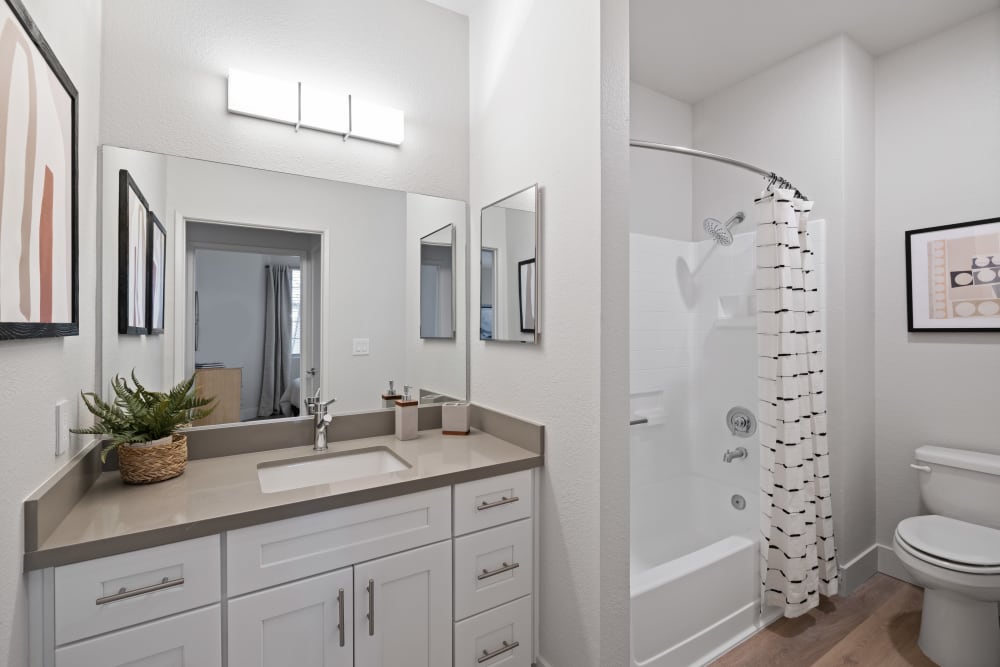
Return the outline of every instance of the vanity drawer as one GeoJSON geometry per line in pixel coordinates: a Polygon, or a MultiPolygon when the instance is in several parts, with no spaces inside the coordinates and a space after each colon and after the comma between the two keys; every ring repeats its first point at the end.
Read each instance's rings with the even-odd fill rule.
{"type": "Polygon", "coordinates": [[[530,595],[455,624],[454,639],[454,667],[530,667],[532,663],[532,599],[530,595]]]}
{"type": "Polygon", "coordinates": [[[468,535],[455,540],[454,569],[455,618],[462,619],[531,593],[533,581],[532,520],[526,519],[517,522],[468,535]]]}
{"type": "Polygon", "coordinates": [[[525,518],[531,516],[532,474],[530,470],[454,485],[454,512],[455,534],[460,535],[525,518]]]}
{"type": "Polygon", "coordinates": [[[217,602],[221,599],[220,544],[219,535],[207,537],[136,551],[55,568],[55,644],[60,645],[217,602]]]}
{"type": "Polygon", "coordinates": [[[245,528],[229,532],[227,537],[228,595],[232,597],[275,585],[340,568],[446,539],[451,536],[451,491],[449,486],[426,491],[245,528]]]}
{"type": "Polygon", "coordinates": [[[221,637],[221,614],[219,604],[167,618],[56,649],[55,654],[55,667],[135,667],[139,666],[214,667],[222,664],[221,637]]]}

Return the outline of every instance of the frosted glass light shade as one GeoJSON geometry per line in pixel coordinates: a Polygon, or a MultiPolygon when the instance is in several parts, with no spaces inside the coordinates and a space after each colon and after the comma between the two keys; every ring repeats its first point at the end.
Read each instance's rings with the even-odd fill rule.
{"type": "Polygon", "coordinates": [[[393,145],[400,145],[404,139],[404,111],[376,104],[351,96],[351,136],[393,145]]]}
{"type": "Polygon", "coordinates": [[[234,113],[266,119],[294,125],[299,122],[299,84],[295,81],[286,81],[233,69],[228,74],[228,110],[234,113]]]}
{"type": "Polygon", "coordinates": [[[303,83],[301,87],[301,111],[300,126],[340,134],[347,134],[350,129],[350,110],[349,95],[330,92],[309,84],[303,83]]]}

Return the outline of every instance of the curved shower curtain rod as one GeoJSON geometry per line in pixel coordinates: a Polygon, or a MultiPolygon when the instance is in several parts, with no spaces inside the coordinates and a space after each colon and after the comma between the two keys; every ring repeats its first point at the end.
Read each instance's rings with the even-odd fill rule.
{"type": "Polygon", "coordinates": [[[783,187],[795,190],[796,194],[803,199],[808,198],[789,181],[779,176],[774,172],[765,170],[752,164],[724,156],[686,147],[662,144],[658,143],[633,139],[629,142],[631,146],[642,148],[676,153],[717,161],[744,169],[760,175],[769,180],[771,184],[776,184],[783,187]]]}

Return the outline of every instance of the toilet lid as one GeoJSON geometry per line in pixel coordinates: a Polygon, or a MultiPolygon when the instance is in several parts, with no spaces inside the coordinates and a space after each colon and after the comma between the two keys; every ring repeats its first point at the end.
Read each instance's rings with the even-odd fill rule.
{"type": "Polygon", "coordinates": [[[896,534],[911,547],[936,558],[967,566],[988,568],[1000,566],[1000,530],[937,515],[924,515],[905,519],[898,524],[896,534]]]}

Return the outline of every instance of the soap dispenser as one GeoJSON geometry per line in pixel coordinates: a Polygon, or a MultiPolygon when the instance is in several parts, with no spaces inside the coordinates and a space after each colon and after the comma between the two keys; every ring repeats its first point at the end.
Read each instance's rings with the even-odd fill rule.
{"type": "Polygon", "coordinates": [[[382,400],[382,408],[392,408],[397,400],[402,399],[402,396],[394,389],[394,382],[391,378],[388,382],[388,387],[383,391],[381,396],[382,400]]]}
{"type": "Polygon", "coordinates": [[[402,398],[395,401],[395,438],[402,441],[418,438],[418,401],[411,398],[409,385],[404,385],[404,394],[402,398]]]}

